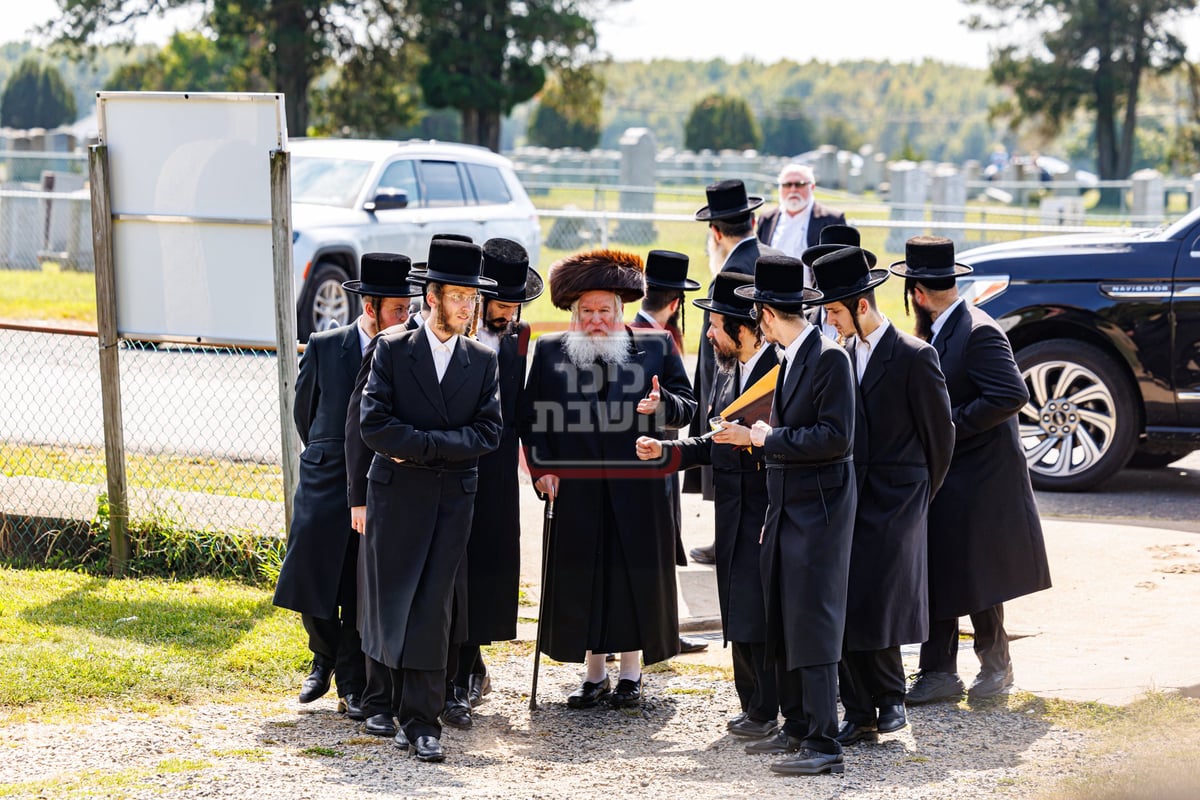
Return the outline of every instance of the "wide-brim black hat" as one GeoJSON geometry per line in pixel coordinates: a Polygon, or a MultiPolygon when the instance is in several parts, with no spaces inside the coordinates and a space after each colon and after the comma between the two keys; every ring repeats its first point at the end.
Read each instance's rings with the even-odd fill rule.
{"type": "Polygon", "coordinates": [[[430,242],[429,254],[424,270],[411,272],[409,277],[410,281],[423,284],[434,282],[443,284],[483,289],[496,287],[496,280],[482,276],[482,250],[478,245],[449,239],[436,239],[430,242]]]}
{"type": "Polygon", "coordinates": [[[747,195],[743,181],[735,179],[717,182],[706,187],[706,195],[709,202],[695,213],[695,219],[699,221],[708,221],[745,216],[762,205],[764,201],[762,197],[747,195]]]}
{"type": "Polygon", "coordinates": [[[880,285],[891,276],[887,269],[870,269],[876,261],[869,252],[858,247],[838,245],[835,250],[817,259],[812,265],[815,287],[824,295],[818,304],[823,305],[859,295],[880,285]]]}
{"type": "MultiPolygon", "coordinates": [[[[820,232],[818,244],[807,248],[800,254],[801,261],[810,268],[817,259],[846,246],[861,247],[861,238],[858,229],[848,225],[834,224],[823,227],[820,232]]],[[[867,251],[869,258],[870,266],[874,267],[877,260],[874,253],[867,251]]]]}
{"type": "Polygon", "coordinates": [[[702,286],[699,282],[688,278],[689,259],[687,255],[675,251],[663,250],[651,250],[648,255],[644,265],[645,283],[648,288],[668,290],[691,291],[699,290],[702,286]]]}
{"type": "Polygon", "coordinates": [[[953,241],[948,238],[933,236],[916,236],[907,240],[905,248],[905,259],[893,263],[889,268],[891,273],[901,277],[919,279],[923,278],[934,279],[954,278],[974,272],[970,266],[956,262],[953,241]]]}
{"type": "Polygon", "coordinates": [[[823,296],[821,292],[803,285],[804,271],[802,262],[798,259],[786,256],[774,256],[768,255],[757,258],[753,286],[742,286],[735,289],[736,295],[754,302],[772,306],[786,311],[796,310],[805,305],[817,305],[823,296]]]}
{"type": "Polygon", "coordinates": [[[410,280],[412,264],[408,256],[401,254],[379,252],[362,254],[360,266],[360,279],[346,281],[342,285],[345,290],[355,294],[386,298],[420,296],[423,292],[423,288],[410,280]]]}
{"type": "Polygon", "coordinates": [[[543,293],[544,285],[541,276],[528,265],[528,254],[525,248],[517,242],[500,236],[486,241],[482,247],[483,275],[496,281],[497,286],[482,291],[487,296],[504,302],[515,303],[525,303],[535,299],[543,293]]]}
{"type": "Polygon", "coordinates": [[[736,289],[746,286],[753,287],[754,277],[743,273],[731,272],[721,272],[714,278],[712,297],[697,298],[692,304],[707,311],[746,320],[752,320],[753,301],[742,297],[736,293],[736,289]]]}

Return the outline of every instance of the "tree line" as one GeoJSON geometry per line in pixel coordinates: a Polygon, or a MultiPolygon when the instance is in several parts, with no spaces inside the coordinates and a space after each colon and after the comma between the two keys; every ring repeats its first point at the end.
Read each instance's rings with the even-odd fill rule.
{"type": "MultiPolygon", "coordinates": [[[[291,135],[417,136],[466,141],[497,149],[521,140],[548,146],[613,146],[628,126],[649,127],[661,146],[697,149],[750,148],[789,156],[825,142],[853,150],[865,142],[890,155],[958,161],[985,157],[996,146],[1054,152],[1093,167],[1102,178],[1123,177],[1143,165],[1183,171],[1196,169],[1200,128],[1200,71],[1185,61],[1185,45],[1172,31],[1173,22],[1196,9],[1196,0],[964,0],[975,10],[970,25],[999,31],[1036,29],[1040,34],[996,49],[989,70],[954,67],[931,59],[914,65],[871,61],[839,62],[607,61],[597,52],[594,19],[608,0],[469,0],[448,5],[437,0],[374,0],[337,5],[323,0],[275,0],[269,4],[210,0],[201,30],[178,33],[162,48],[142,48],[114,68],[111,50],[93,44],[123,20],[136,19],[158,8],[197,5],[194,0],[58,0],[62,14],[46,28],[59,44],[108,62],[103,89],[285,92],[289,127],[291,135]]],[[[0,79],[10,51],[0,48],[0,79]]]]}

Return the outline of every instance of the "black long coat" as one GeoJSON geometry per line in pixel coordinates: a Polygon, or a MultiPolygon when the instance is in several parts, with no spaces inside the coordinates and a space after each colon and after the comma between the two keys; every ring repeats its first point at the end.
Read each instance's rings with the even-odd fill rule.
{"type": "Polygon", "coordinates": [[[358,536],[350,526],[350,514],[343,489],[347,477],[344,453],[344,432],[349,398],[361,360],[361,348],[357,323],[335,329],[312,334],[299,366],[293,416],[304,447],[300,457],[299,481],[293,505],[293,520],[273,602],[279,606],[324,619],[336,619],[338,605],[345,603],[352,587],[341,587],[343,595],[338,599],[344,564],[357,560],[358,536]]]}
{"type": "Polygon", "coordinates": [[[1028,392],[1014,360],[1009,340],[990,316],[966,301],[953,310],[934,342],[947,383],[955,428],[954,454],[944,484],[931,505],[929,519],[930,602],[933,619],[948,619],[983,610],[1010,599],[1051,587],[1051,583],[1040,521],[1018,432],[1017,413],[1028,400],[1028,392]]]}
{"type": "Polygon", "coordinates": [[[604,519],[611,515],[625,556],[627,575],[633,591],[644,662],[650,664],[669,658],[679,650],[673,514],[667,468],[637,459],[635,441],[641,434],[661,439],[664,431],[685,426],[695,412],[696,404],[681,360],[666,337],[654,332],[632,331],[628,362],[609,369],[604,402],[598,402],[592,376],[576,370],[564,351],[564,334],[545,334],[537,340],[524,397],[522,435],[532,476],[557,473],[561,480],[555,506],[556,519],[541,603],[544,652],[560,662],[583,661],[593,612],[592,599],[604,519]],[[662,402],[657,415],[637,414],[636,404],[648,394],[654,374],[659,378],[662,402]]]}
{"type": "MultiPolygon", "coordinates": [[[[679,448],[681,469],[707,464],[712,466],[715,494],[714,506],[717,586],[725,641],[745,643],[762,643],[766,639],[765,610],[760,563],[760,540],[768,504],[767,483],[762,448],[745,449],[714,443],[711,437],[696,437],[663,444],[679,448]]],[[[712,416],[738,397],[740,364],[734,371],[717,371],[712,402],[708,406],[712,416]]],[[[777,364],[774,346],[766,345],[766,350],[757,360],[746,385],[751,386],[777,364]]]]}
{"type": "MultiPolygon", "coordinates": [[[[713,348],[706,335],[710,324],[709,313],[705,310],[700,330],[697,363],[694,373],[693,386],[695,396],[699,401],[711,397],[716,368],[713,348]]],[[[784,255],[781,251],[766,246],[753,236],[739,242],[729,254],[720,271],[751,275],[755,274],[757,258],[761,255],[784,255]]],[[[684,482],[684,490],[693,493],[701,491],[705,500],[714,499],[711,469],[703,468],[688,475],[684,482]],[[698,474],[699,478],[691,477],[698,474]]],[[[702,435],[708,431],[708,416],[703,414],[704,408],[698,413],[689,426],[688,435],[694,437],[702,435]]],[[[713,284],[709,283],[708,298],[712,298],[713,284]]]]}
{"type": "Polygon", "coordinates": [[[530,330],[528,323],[521,321],[517,332],[501,337],[498,354],[499,382],[503,429],[498,449],[479,458],[479,484],[468,550],[467,566],[468,586],[468,643],[481,644],[516,638],[520,567],[520,513],[518,471],[519,459],[519,408],[524,386],[530,330]]]}
{"type": "Polygon", "coordinates": [[[856,489],[852,456],[855,409],[855,380],[846,351],[813,329],[797,351],[796,363],[781,371],[772,409],[772,429],[765,441],[769,505],[764,526],[760,565],[764,584],[768,652],[777,652],[782,646],[787,670],[839,662],[846,614],[847,586],[856,501],[856,489]]]}
{"type": "Polygon", "coordinates": [[[445,668],[455,603],[460,606],[454,642],[465,638],[465,575],[458,570],[467,546],[478,482],[477,459],[498,446],[502,429],[496,355],[481,343],[460,336],[440,385],[425,330],[389,330],[378,337],[370,373],[361,400],[361,433],[363,441],[376,452],[368,471],[367,524],[360,569],[360,629],[365,654],[393,668],[436,670],[445,668]]]}
{"type": "MultiPolygon", "coordinates": [[[[877,650],[928,639],[927,517],[930,499],[939,490],[950,463],[954,445],[954,431],[946,385],[933,347],[889,324],[872,353],[859,386],[855,432],[854,460],[858,497],[850,567],[845,646],[850,651],[877,650]]],[[[859,342],[855,336],[847,346],[853,364],[859,342]]]]}

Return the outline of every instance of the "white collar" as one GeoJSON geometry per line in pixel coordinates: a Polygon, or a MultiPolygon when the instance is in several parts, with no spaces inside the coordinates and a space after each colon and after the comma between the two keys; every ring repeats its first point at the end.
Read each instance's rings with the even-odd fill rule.
{"type": "Polygon", "coordinates": [[[936,339],[940,331],[945,325],[951,315],[959,305],[963,304],[964,298],[960,297],[932,322],[930,342],[936,339]]]}
{"type": "Polygon", "coordinates": [[[868,346],[868,352],[873,353],[877,347],[882,337],[886,330],[890,325],[890,321],[884,316],[882,323],[870,334],[865,337],[865,341],[868,346]]]}
{"type": "Polygon", "coordinates": [[[360,347],[360,355],[365,352],[370,342],[373,337],[369,335],[363,327],[366,316],[361,314],[355,323],[357,328],[360,347]]]}
{"type": "Polygon", "coordinates": [[[764,344],[755,351],[746,361],[741,363],[740,368],[741,372],[740,374],[741,384],[738,391],[743,391],[755,366],[760,358],[767,349],[767,345],[764,344]]]}
{"type": "Polygon", "coordinates": [[[435,351],[444,344],[452,354],[456,346],[458,338],[457,334],[453,335],[443,343],[432,330],[432,326],[424,325],[422,327],[426,335],[430,345],[431,351],[435,351]]]}
{"type": "Polygon", "coordinates": [[[798,352],[801,346],[808,337],[808,336],[816,331],[816,327],[808,323],[801,333],[794,339],[792,343],[785,348],[785,356],[787,359],[787,364],[789,369],[796,360],[798,352]]]}

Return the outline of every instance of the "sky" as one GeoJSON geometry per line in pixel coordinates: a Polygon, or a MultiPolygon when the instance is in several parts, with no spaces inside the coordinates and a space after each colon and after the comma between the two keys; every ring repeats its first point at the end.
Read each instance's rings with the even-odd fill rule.
{"type": "MultiPolygon", "coordinates": [[[[600,48],[619,60],[645,60],[656,58],[738,61],[750,56],[766,64],[786,58],[802,62],[814,59],[830,62],[866,59],[915,62],[928,58],[971,67],[987,67],[989,48],[1002,43],[997,34],[970,31],[961,23],[971,11],[961,0],[921,0],[918,4],[891,0],[840,0],[831,4],[805,0],[758,0],[744,6],[728,0],[628,0],[606,6],[598,26],[600,48]]],[[[4,28],[0,40],[20,39],[22,33],[56,15],[55,0],[4,0],[4,28]]],[[[193,17],[185,14],[172,20],[142,22],[137,37],[146,42],[163,42],[176,27],[190,27],[193,17]]],[[[1195,15],[1180,29],[1194,57],[1200,57],[1200,15],[1195,15]]]]}

